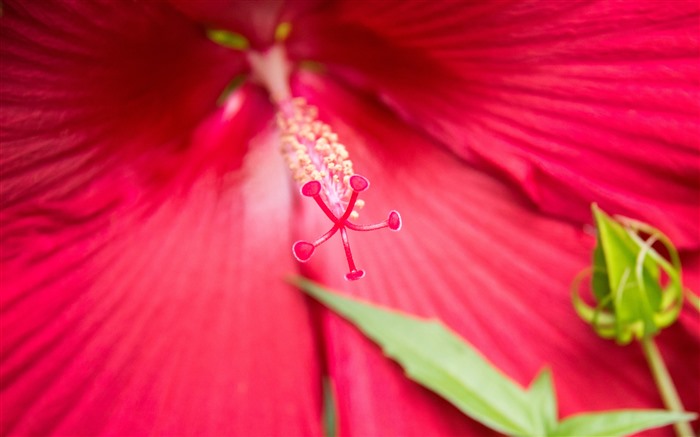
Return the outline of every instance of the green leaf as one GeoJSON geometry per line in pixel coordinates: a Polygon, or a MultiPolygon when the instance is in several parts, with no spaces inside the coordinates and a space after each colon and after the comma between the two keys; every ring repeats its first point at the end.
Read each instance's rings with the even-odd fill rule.
{"type": "Polygon", "coordinates": [[[322,412],[324,435],[326,437],[336,437],[338,434],[338,428],[337,411],[333,389],[331,380],[327,377],[323,380],[323,414],[322,412]]]}
{"type": "Polygon", "coordinates": [[[649,429],[668,425],[677,422],[691,420],[695,418],[694,414],[657,410],[619,410],[596,413],[588,413],[571,416],[563,420],[550,436],[568,436],[607,437],[629,435],[649,429]]]}
{"type": "Polygon", "coordinates": [[[624,410],[579,414],[557,422],[557,403],[550,369],[543,370],[526,390],[500,372],[463,339],[436,320],[426,320],[397,311],[379,307],[327,291],[317,284],[302,278],[295,278],[292,282],[307,293],[352,323],[382,348],[385,354],[399,363],[404,369],[408,377],[446,399],[468,416],[497,431],[512,435],[555,436],[603,436],[624,435],[681,421],[694,419],[695,415],[661,410],[624,410]]]}
{"type": "Polygon", "coordinates": [[[421,319],[396,311],[381,308],[327,292],[312,282],[299,278],[295,282],[299,287],[331,309],[353,323],[367,336],[381,346],[385,354],[398,362],[404,369],[409,378],[434,391],[454,405],[467,415],[491,428],[504,433],[519,435],[543,435],[545,419],[536,418],[533,409],[539,409],[541,405],[548,405],[547,410],[551,413],[553,401],[545,399],[552,386],[546,375],[529,391],[525,390],[495,368],[465,341],[438,321],[421,319]],[[532,402],[531,397],[538,399],[538,403],[532,402]]]}
{"type": "Polygon", "coordinates": [[[532,405],[533,420],[537,425],[539,429],[543,430],[543,434],[547,435],[556,428],[558,420],[558,409],[551,371],[548,369],[543,369],[537,376],[531,384],[528,390],[532,405]]]}

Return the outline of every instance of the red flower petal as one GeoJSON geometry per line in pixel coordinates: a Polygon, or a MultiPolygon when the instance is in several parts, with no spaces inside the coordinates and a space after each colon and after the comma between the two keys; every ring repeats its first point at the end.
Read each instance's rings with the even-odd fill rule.
{"type": "Polygon", "coordinates": [[[268,123],[271,113],[248,87],[234,94],[222,111],[204,120],[230,78],[245,69],[242,56],[208,41],[203,30],[160,1],[126,5],[109,1],[40,4],[4,1],[0,25],[2,124],[2,282],[0,329],[1,434],[106,435],[179,434],[200,435],[318,435],[320,431],[320,377],[315,346],[304,299],[281,281],[296,265],[289,255],[289,221],[284,208],[289,202],[285,168],[279,168],[275,150],[252,150],[242,163],[248,140],[260,127],[260,119],[268,123]]]}
{"type": "MultiPolygon", "coordinates": [[[[401,123],[371,100],[307,78],[308,85],[297,89],[320,107],[320,115],[333,125],[350,152],[357,171],[367,176],[372,186],[363,196],[367,202],[359,221],[369,223],[380,220],[389,208],[400,211],[405,222],[401,232],[353,233],[350,238],[357,265],[367,271],[366,279],[350,284],[342,279],[345,272],[343,252],[324,246],[306,266],[307,273],[334,288],[419,315],[439,317],[485,354],[496,366],[525,386],[544,365],[552,367],[563,414],[619,407],[663,407],[639,347],[621,347],[597,337],[575,314],[570,301],[570,284],[574,276],[591,261],[592,238],[578,228],[540,215],[522,198],[492,178],[478,172],[427,142],[419,133],[401,123]]],[[[450,406],[406,380],[399,367],[387,361],[374,346],[337,318],[328,314],[325,325],[329,364],[337,388],[342,435],[468,435],[484,432],[450,406]]],[[[683,322],[662,334],[659,340],[682,395],[690,412],[699,409],[697,394],[698,374],[688,363],[700,360],[697,313],[686,313],[683,322]]],[[[322,216],[307,201],[309,221],[322,216]]]]}
{"type": "MultiPolygon", "coordinates": [[[[187,193],[173,195],[156,210],[146,213],[138,201],[111,208],[109,204],[81,222],[71,221],[71,210],[57,209],[42,220],[26,216],[10,216],[17,255],[3,260],[0,376],[2,405],[1,434],[32,435],[320,435],[320,378],[317,354],[304,297],[284,284],[283,277],[293,271],[296,263],[290,255],[289,189],[285,170],[270,137],[249,152],[242,172],[220,180],[213,175],[201,177],[187,193]]],[[[101,193],[91,206],[99,207],[99,196],[106,197],[114,182],[110,177],[86,190],[101,193]]],[[[76,205],[85,209],[88,201],[76,205]]]]}
{"type": "Polygon", "coordinates": [[[31,197],[60,196],[80,188],[118,164],[126,162],[143,178],[163,177],[161,161],[181,152],[192,129],[213,109],[217,98],[232,77],[246,68],[242,55],[210,42],[202,29],[162,2],[140,2],[132,4],[111,1],[39,2],[4,1],[0,25],[0,104],[3,184],[0,193],[5,205],[31,197]]]}
{"type": "Polygon", "coordinates": [[[700,103],[697,20],[700,13],[698,2],[586,2],[574,5],[564,2],[475,3],[471,2],[349,2],[329,12],[296,25],[291,51],[296,57],[329,63],[329,70],[377,93],[380,99],[397,110],[402,116],[469,161],[497,171],[514,181],[544,211],[583,222],[590,222],[589,203],[595,201],[607,210],[643,219],[666,231],[681,247],[700,248],[697,219],[700,214],[700,158],[697,152],[700,145],[700,103]]]}

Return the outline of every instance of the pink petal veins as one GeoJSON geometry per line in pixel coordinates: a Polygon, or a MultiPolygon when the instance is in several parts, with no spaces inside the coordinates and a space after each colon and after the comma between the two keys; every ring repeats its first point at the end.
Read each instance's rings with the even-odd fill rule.
{"type": "Polygon", "coordinates": [[[409,122],[472,164],[499,174],[524,192],[544,213],[590,223],[589,203],[597,202],[606,210],[642,219],[661,228],[682,248],[695,249],[700,247],[697,219],[700,215],[700,155],[696,152],[700,147],[700,89],[698,85],[700,38],[697,28],[700,6],[697,1],[576,2],[409,2],[388,0],[373,3],[341,1],[324,14],[310,15],[297,25],[289,41],[289,55],[296,59],[313,59],[326,65],[326,73],[375,96],[409,122]]]}

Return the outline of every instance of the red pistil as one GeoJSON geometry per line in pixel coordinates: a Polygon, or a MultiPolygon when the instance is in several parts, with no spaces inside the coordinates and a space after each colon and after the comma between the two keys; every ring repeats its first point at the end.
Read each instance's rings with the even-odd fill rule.
{"type": "Polygon", "coordinates": [[[399,213],[394,210],[390,211],[388,219],[380,223],[369,225],[356,225],[348,221],[360,193],[369,188],[369,182],[365,177],[355,174],[350,177],[348,183],[353,192],[343,213],[340,217],[336,216],[324,202],[320,194],[322,186],[319,181],[313,180],[305,183],[301,188],[301,194],[307,197],[312,197],[326,215],[334,224],[332,228],[312,243],[305,241],[297,241],[293,246],[293,253],[298,261],[305,262],[309,260],[317,247],[332,237],[336,232],[340,231],[341,236],[350,272],[345,275],[346,280],[356,280],[365,276],[364,270],[358,270],[354,263],[351,251],[346,228],[356,231],[371,231],[387,227],[394,232],[401,229],[401,218],[399,213]]]}

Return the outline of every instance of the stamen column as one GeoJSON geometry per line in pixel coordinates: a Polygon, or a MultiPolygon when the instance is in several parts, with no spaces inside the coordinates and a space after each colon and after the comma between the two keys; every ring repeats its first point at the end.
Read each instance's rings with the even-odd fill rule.
{"type": "Polygon", "coordinates": [[[308,261],[317,247],[329,239],[339,231],[350,271],[344,276],[348,280],[356,280],[365,276],[364,270],[358,269],[354,262],[346,229],[357,231],[370,231],[386,228],[397,232],[401,227],[401,217],[397,211],[392,210],[386,220],[380,223],[368,225],[357,225],[348,220],[358,218],[357,209],[363,208],[364,202],[358,199],[359,193],[369,189],[369,181],[364,177],[354,173],[353,164],[344,145],[338,142],[338,137],[329,126],[318,119],[318,110],[301,98],[292,98],[288,83],[290,69],[283,47],[278,44],[264,53],[249,52],[248,58],[253,72],[253,78],[267,88],[273,101],[278,106],[277,123],[281,133],[281,150],[294,179],[300,186],[301,195],[313,198],[321,210],[333,223],[331,229],[313,242],[297,241],[293,246],[293,255],[301,262],[308,261]]]}

